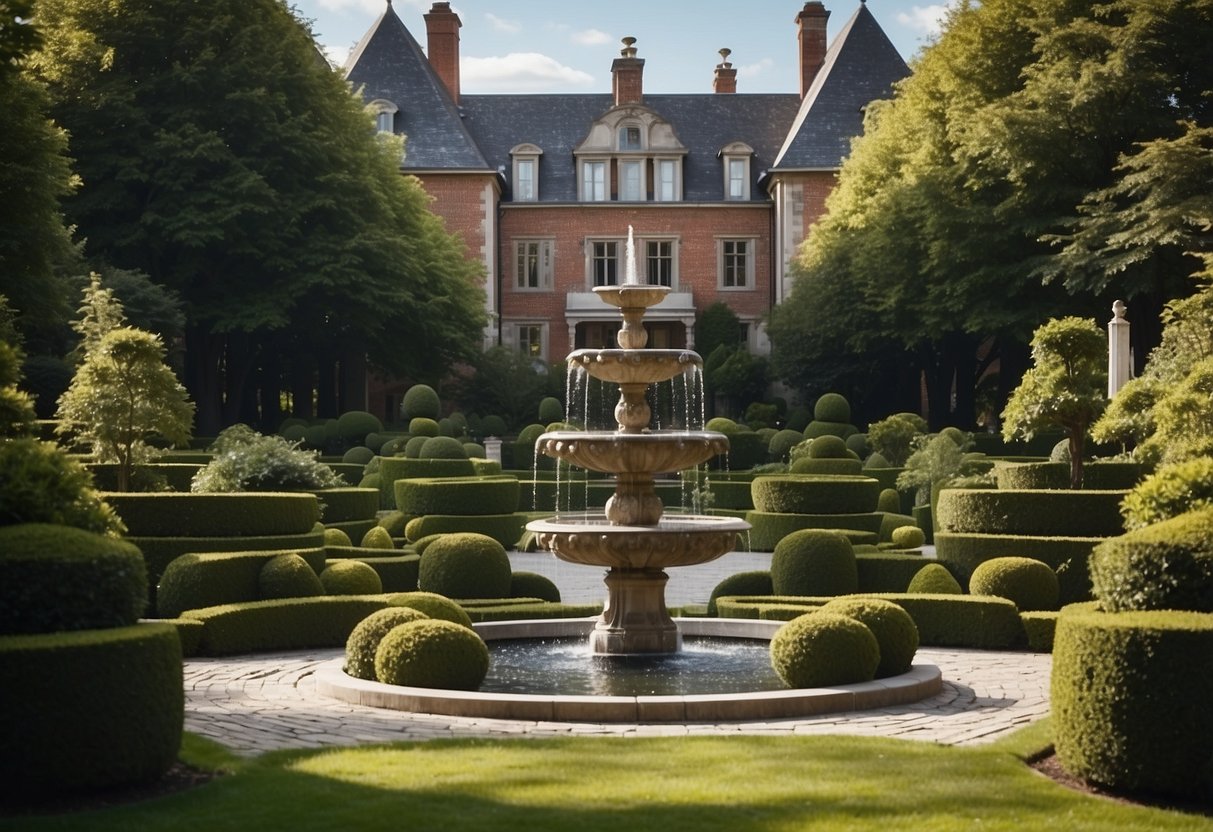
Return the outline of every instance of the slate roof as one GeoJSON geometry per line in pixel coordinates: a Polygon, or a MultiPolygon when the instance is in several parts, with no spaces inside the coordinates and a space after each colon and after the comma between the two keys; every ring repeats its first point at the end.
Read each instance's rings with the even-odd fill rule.
{"type": "Polygon", "coordinates": [[[774,168],[780,171],[799,169],[837,169],[850,151],[851,139],[863,133],[863,109],[870,101],[891,98],[893,84],[910,74],[910,70],[863,2],[830,46],[823,65],[806,95],[785,142],[777,156],[774,168]]]}

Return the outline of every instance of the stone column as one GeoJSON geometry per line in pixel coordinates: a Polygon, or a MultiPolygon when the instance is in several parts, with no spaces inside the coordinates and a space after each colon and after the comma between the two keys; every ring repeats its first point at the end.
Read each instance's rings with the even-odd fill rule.
{"type": "Polygon", "coordinates": [[[1130,323],[1124,318],[1128,308],[1122,301],[1116,300],[1112,307],[1114,318],[1107,324],[1109,345],[1108,358],[1108,395],[1111,399],[1132,377],[1132,368],[1130,338],[1130,323]]]}

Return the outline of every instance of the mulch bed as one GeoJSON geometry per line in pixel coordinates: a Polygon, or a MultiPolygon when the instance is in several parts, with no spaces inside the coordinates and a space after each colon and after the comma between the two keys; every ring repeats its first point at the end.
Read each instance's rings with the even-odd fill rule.
{"type": "Polygon", "coordinates": [[[1103,798],[1126,805],[1138,805],[1171,810],[1213,818],[1213,804],[1206,802],[1180,801],[1166,798],[1151,799],[1138,796],[1126,796],[1085,781],[1066,772],[1055,754],[1051,753],[1029,763],[1030,767],[1068,789],[1103,798]]]}

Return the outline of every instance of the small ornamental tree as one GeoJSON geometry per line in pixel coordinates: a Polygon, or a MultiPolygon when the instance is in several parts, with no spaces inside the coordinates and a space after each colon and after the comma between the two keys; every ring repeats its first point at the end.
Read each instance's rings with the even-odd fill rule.
{"type": "Polygon", "coordinates": [[[1035,331],[1032,342],[1034,366],[1026,372],[1020,384],[1012,394],[1002,415],[1004,441],[1010,441],[1016,438],[1031,439],[1038,430],[1058,426],[1067,434],[1071,467],[1070,488],[1081,488],[1083,476],[1083,457],[1087,430],[1106,407],[1106,342],[1103,334],[1092,322],[1076,317],[1049,320],[1035,331]]]}
{"type": "Polygon", "coordinates": [[[146,441],[155,434],[175,443],[188,442],[195,409],[182,386],[164,361],[164,348],[158,336],[138,329],[124,327],[108,332],[86,356],[68,389],[59,400],[57,433],[72,435],[90,445],[96,461],[118,463],[118,491],[128,491],[134,465],[151,461],[162,452],[146,441]]]}

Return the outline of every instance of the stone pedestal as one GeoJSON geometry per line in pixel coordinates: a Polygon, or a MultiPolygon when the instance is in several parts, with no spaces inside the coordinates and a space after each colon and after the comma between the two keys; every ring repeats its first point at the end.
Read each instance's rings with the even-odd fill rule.
{"type": "Polygon", "coordinates": [[[664,592],[668,577],[662,569],[633,569],[613,567],[603,580],[608,589],[608,598],[602,615],[590,637],[591,652],[601,655],[668,654],[678,652],[681,647],[681,635],[665,604],[664,592]]]}

